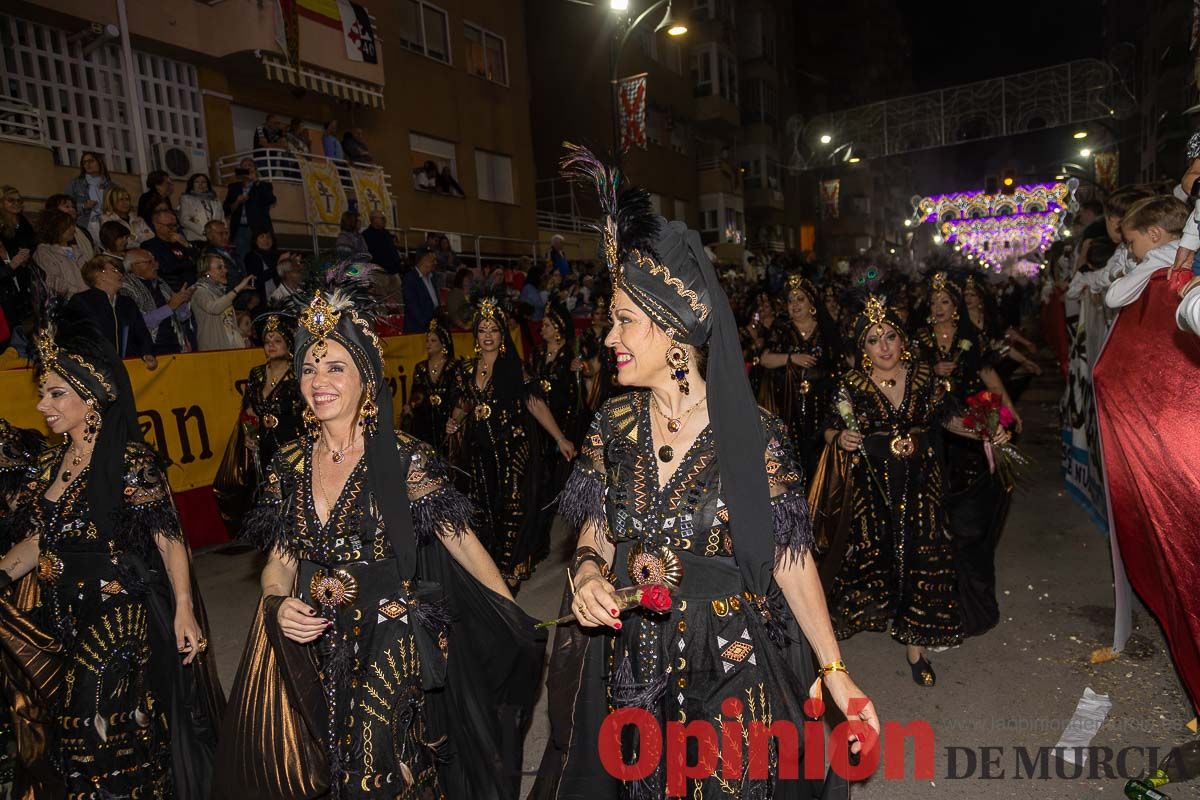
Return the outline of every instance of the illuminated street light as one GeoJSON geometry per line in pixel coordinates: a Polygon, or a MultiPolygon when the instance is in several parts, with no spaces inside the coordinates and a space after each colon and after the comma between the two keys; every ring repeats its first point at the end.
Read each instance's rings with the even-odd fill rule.
{"type": "Polygon", "coordinates": [[[1055,176],[1055,180],[1060,181],[1065,180],[1067,176],[1062,174],[1059,174],[1055,176]]]}
{"type": "Polygon", "coordinates": [[[858,156],[854,156],[848,159],[848,163],[852,164],[856,164],[861,162],[861,158],[857,157],[858,156]]]}
{"type": "Polygon", "coordinates": [[[1084,158],[1089,158],[1092,154],[1091,148],[1084,148],[1079,151],[1079,155],[1084,158]]]}
{"type": "Polygon", "coordinates": [[[615,11],[624,11],[628,10],[628,0],[610,0],[610,10],[615,11]]]}
{"type": "Polygon", "coordinates": [[[936,245],[940,245],[944,243],[944,238],[939,234],[935,234],[932,239],[933,243],[936,245]]]}
{"type": "MultiPolygon", "coordinates": [[[[669,36],[676,37],[684,35],[689,31],[685,20],[675,18],[672,9],[672,5],[668,3],[666,11],[662,19],[655,29],[656,32],[665,30],[669,36]]],[[[627,0],[620,1],[627,3],[627,0]]]]}
{"type": "Polygon", "coordinates": [[[896,249],[894,248],[890,248],[889,251],[889,253],[894,255],[896,253],[896,249]]]}
{"type": "Polygon", "coordinates": [[[832,140],[832,136],[828,134],[824,134],[820,136],[820,140],[821,144],[830,144],[832,140]]]}
{"type": "Polygon", "coordinates": [[[912,223],[912,219],[905,219],[903,222],[904,227],[907,227],[905,228],[911,227],[912,223]]]}
{"type": "Polygon", "coordinates": [[[1087,138],[1088,134],[1087,130],[1076,131],[1073,135],[1073,139],[1079,140],[1087,138]]]}

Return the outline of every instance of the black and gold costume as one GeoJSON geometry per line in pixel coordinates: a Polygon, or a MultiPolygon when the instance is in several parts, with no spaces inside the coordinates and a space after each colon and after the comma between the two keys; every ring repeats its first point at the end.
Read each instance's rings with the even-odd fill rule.
{"type": "Polygon", "coordinates": [[[413,372],[410,411],[407,430],[420,440],[431,445],[438,454],[444,457],[450,457],[449,447],[450,439],[445,428],[451,416],[462,364],[455,357],[453,337],[449,329],[439,319],[431,320],[427,333],[435,335],[442,345],[442,364],[435,370],[428,358],[418,363],[413,372]]]}
{"type": "Polygon", "coordinates": [[[414,368],[412,382],[410,431],[415,437],[430,444],[443,457],[448,456],[446,425],[451,415],[455,393],[460,377],[461,363],[448,356],[439,369],[433,370],[428,359],[422,361],[414,368]]]}
{"type": "Polygon", "coordinates": [[[302,401],[296,376],[290,364],[273,388],[268,385],[267,364],[258,365],[252,368],[245,383],[238,420],[213,483],[214,493],[222,516],[233,532],[237,532],[242,519],[252,505],[255,489],[261,482],[264,471],[281,445],[293,439],[300,433],[302,401]]]}
{"type": "Polygon", "coordinates": [[[323,358],[330,340],[348,350],[365,388],[360,407],[364,450],[323,523],[318,518],[313,496],[315,435],[290,443],[278,451],[245,527],[247,537],[297,570],[292,594],[333,624],[314,642],[301,645],[284,636],[277,617],[285,597],[264,596],[245,649],[223,729],[212,800],[291,800],[295,798],[382,798],[406,800],[445,798],[514,798],[519,784],[520,747],[517,733],[530,713],[545,640],[534,633],[533,622],[510,601],[485,588],[452,558],[446,542],[469,536],[472,508],[453,486],[446,466],[429,445],[395,431],[391,393],[384,379],[383,355],[369,316],[358,311],[371,286],[361,282],[325,294],[319,290],[301,316],[295,344],[297,370],[311,349],[315,362],[323,358]]]}
{"type": "MultiPolygon", "coordinates": [[[[13,649],[5,660],[5,671],[16,670],[18,691],[41,708],[32,716],[48,737],[48,749],[29,765],[25,779],[18,773],[17,787],[30,784],[71,796],[162,797],[204,798],[223,699],[209,652],[200,654],[191,666],[183,667],[174,636],[174,598],[154,536],[181,539],[182,534],[159,458],[145,444],[130,442],[126,448],[122,496],[115,533],[105,537],[94,523],[86,489],[93,476],[91,467],[80,470],[57,502],[44,498],[68,449],[64,443],[45,449],[31,472],[13,519],[16,531],[39,538],[39,566],[19,586],[11,605],[3,602],[0,639],[24,644],[23,652],[36,655],[18,663],[13,649]],[[42,759],[55,779],[37,765],[42,759]]],[[[193,587],[196,619],[205,625],[198,591],[193,587]]]]}
{"type": "MultiPolygon", "coordinates": [[[[940,646],[958,643],[962,634],[957,600],[954,555],[948,536],[942,493],[943,471],[933,442],[945,416],[945,391],[928,365],[919,362],[908,370],[903,399],[897,408],[864,372],[852,369],[840,379],[834,398],[849,401],[859,432],[865,437],[862,449],[852,454],[841,451],[836,442],[829,444],[814,482],[813,514],[821,524],[817,538],[830,546],[822,572],[826,575],[827,598],[837,637],[846,638],[862,631],[890,631],[893,638],[907,645],[940,646]]],[[[832,410],[825,427],[840,431],[848,428],[841,415],[832,410]]]]}
{"type": "MultiPolygon", "coordinates": [[[[938,439],[945,467],[945,503],[956,556],[961,616],[965,635],[981,635],[999,623],[999,610],[995,588],[995,553],[1011,504],[1011,487],[1005,486],[999,475],[991,473],[982,441],[945,431],[938,439]]],[[[915,338],[921,358],[931,366],[941,361],[953,361],[955,368],[951,376],[941,379],[959,409],[966,409],[967,398],[987,388],[981,375],[984,369],[994,368],[996,354],[990,349],[988,341],[969,321],[960,290],[942,274],[936,274],[931,278],[932,292],[946,289],[956,305],[958,317],[954,335],[945,343],[940,343],[931,325],[920,329],[915,338]]]]}
{"type": "Polygon", "coordinates": [[[506,580],[524,580],[531,576],[536,548],[530,532],[535,522],[528,518],[530,511],[525,500],[531,452],[531,433],[520,362],[502,357],[495,361],[495,372],[481,388],[476,379],[480,361],[476,359],[466,361],[459,375],[456,403],[468,411],[463,423],[460,465],[468,475],[467,493],[478,510],[477,531],[506,580]],[[505,378],[503,371],[512,373],[505,378]]]}
{"type": "MultiPolygon", "coordinates": [[[[574,742],[566,753],[546,751],[545,780],[561,779],[560,791],[571,797],[624,797],[663,796],[662,769],[640,784],[623,784],[609,776],[591,777],[596,784],[584,792],[584,772],[595,758],[598,727],[604,715],[619,708],[641,707],[663,723],[719,718],[722,701],[733,696],[745,702],[745,722],[801,718],[804,693],[813,678],[808,649],[775,585],[770,596],[757,595],[747,589],[734,557],[734,536],[720,488],[722,475],[711,427],[700,434],[665,485],[659,486],[658,464],[651,438],[650,392],[637,390],[609,401],[595,419],[562,499],[561,513],[577,526],[590,521],[605,529],[616,546],[614,584],[620,588],[646,582],[649,573],[673,586],[674,607],[665,615],[639,611],[625,615],[623,628],[613,636],[573,632],[584,651],[581,684],[557,685],[569,676],[550,674],[552,719],[566,714],[575,719],[574,742]]],[[[769,479],[774,530],[756,534],[773,539],[777,559],[806,558],[812,542],[802,477],[781,421],[762,412],[767,444],[763,457],[769,479]]],[[[776,784],[778,761],[772,752],[769,779],[756,781],[745,778],[722,785],[719,764],[716,776],[687,784],[688,797],[768,797],[776,784]]],[[[625,742],[625,763],[634,763],[636,750],[625,742]]]]}
{"type": "Polygon", "coordinates": [[[768,392],[772,393],[773,406],[785,425],[794,448],[806,473],[813,471],[820,453],[819,439],[823,433],[822,427],[837,367],[835,342],[828,341],[828,334],[817,324],[806,338],[790,320],[785,318],[777,323],[771,331],[766,348],[768,352],[784,355],[809,355],[816,359],[816,366],[804,369],[792,363],[776,369],[764,369],[760,394],[768,392]]]}

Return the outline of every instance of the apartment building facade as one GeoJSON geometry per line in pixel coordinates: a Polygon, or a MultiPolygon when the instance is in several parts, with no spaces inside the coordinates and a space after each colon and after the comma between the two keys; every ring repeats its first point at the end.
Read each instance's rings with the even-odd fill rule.
{"type": "MultiPolygon", "coordinates": [[[[284,5],[270,0],[100,0],[39,0],[8,4],[0,15],[4,85],[0,89],[0,110],[21,124],[0,128],[0,151],[11,166],[7,179],[32,198],[59,191],[77,171],[80,152],[100,150],[118,179],[134,190],[147,170],[165,168],[211,173],[220,183],[231,179],[236,162],[253,149],[254,132],[268,113],[299,120],[315,154],[321,155],[320,131],[328,120],[338,120],[341,131],[359,127],[377,163],[384,168],[395,207],[394,224],[413,245],[424,231],[446,231],[461,250],[512,254],[533,252],[537,231],[533,214],[535,185],[529,115],[530,94],[522,0],[362,0],[375,46],[375,61],[353,59],[348,40],[364,31],[343,26],[337,0],[298,0],[284,5]],[[292,65],[281,9],[295,7],[300,64],[292,65]],[[454,180],[449,191],[433,189],[420,176],[430,162],[454,180]],[[166,151],[181,152],[188,158],[167,165],[166,151]]],[[[296,164],[258,156],[280,199],[273,213],[279,231],[302,245],[311,232],[296,164]]]]}

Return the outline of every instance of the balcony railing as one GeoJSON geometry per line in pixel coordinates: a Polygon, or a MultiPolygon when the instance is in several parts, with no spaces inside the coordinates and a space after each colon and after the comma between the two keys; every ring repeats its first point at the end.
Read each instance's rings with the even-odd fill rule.
{"type": "MultiPolygon", "coordinates": [[[[303,178],[297,154],[285,149],[275,148],[262,148],[232,154],[219,159],[217,163],[217,172],[219,183],[226,184],[240,180],[235,172],[243,160],[247,158],[253,159],[261,179],[279,183],[303,183],[303,178]]],[[[353,163],[342,159],[334,159],[314,154],[301,154],[301,157],[316,161],[330,162],[335,165],[343,186],[348,196],[353,196],[354,190],[350,169],[353,163]]],[[[393,192],[389,175],[384,171],[384,186],[389,195],[393,192]]],[[[375,166],[364,164],[365,167],[375,166]]]]}
{"type": "Polygon", "coordinates": [[[0,95],[0,140],[16,141],[16,142],[49,146],[46,134],[45,121],[41,110],[21,99],[6,95],[0,95]]]}
{"type": "Polygon", "coordinates": [[[594,220],[581,216],[575,192],[575,187],[571,182],[560,179],[541,179],[536,183],[536,218],[539,228],[561,232],[580,233],[589,233],[593,231],[594,220]]]}

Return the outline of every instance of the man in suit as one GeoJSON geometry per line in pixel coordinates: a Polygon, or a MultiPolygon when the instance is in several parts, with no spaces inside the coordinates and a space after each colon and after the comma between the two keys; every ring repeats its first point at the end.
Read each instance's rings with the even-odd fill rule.
{"type": "Polygon", "coordinates": [[[239,261],[244,264],[245,258],[254,246],[254,231],[274,231],[269,211],[276,201],[272,185],[269,181],[260,180],[254,159],[244,158],[234,173],[240,180],[229,184],[223,206],[239,261]]]}
{"type": "Polygon", "coordinates": [[[141,357],[151,371],[157,367],[157,360],[154,354],[154,344],[144,320],[136,304],[130,297],[120,294],[123,281],[123,271],[108,258],[96,257],[87,262],[81,269],[83,280],[90,288],[72,296],[67,305],[90,319],[99,331],[107,337],[122,358],[141,357]]]}
{"type": "Polygon", "coordinates": [[[416,269],[405,273],[403,277],[404,321],[403,329],[405,333],[420,333],[426,331],[440,304],[438,294],[431,277],[436,263],[436,256],[432,251],[426,250],[420,254],[416,269]]]}

